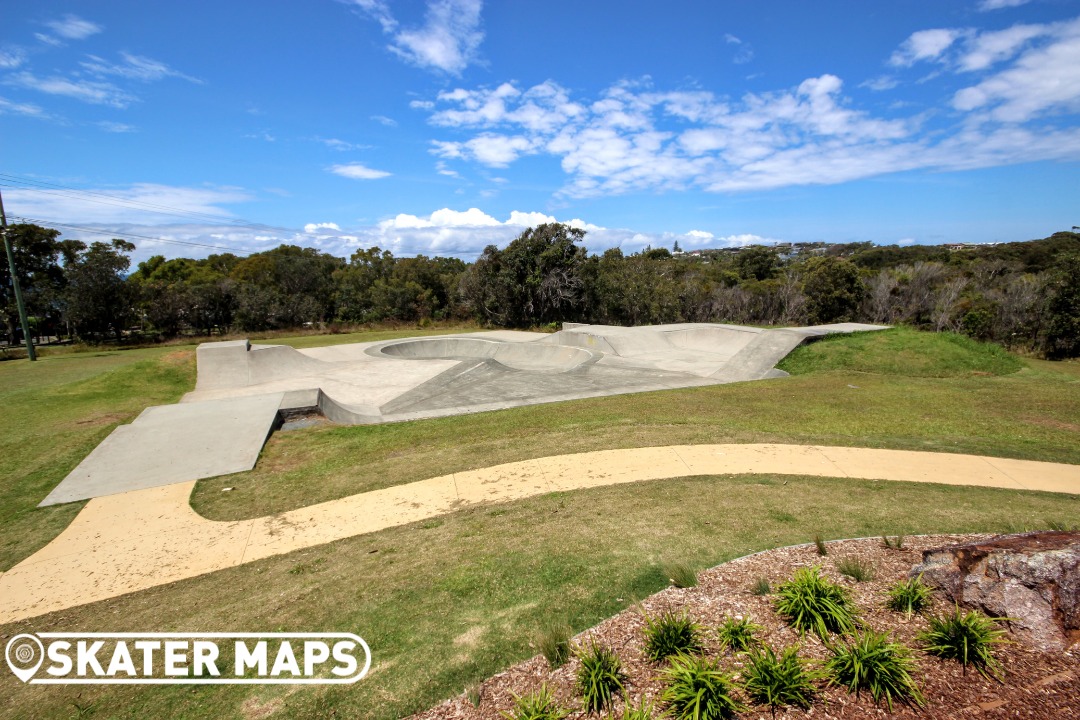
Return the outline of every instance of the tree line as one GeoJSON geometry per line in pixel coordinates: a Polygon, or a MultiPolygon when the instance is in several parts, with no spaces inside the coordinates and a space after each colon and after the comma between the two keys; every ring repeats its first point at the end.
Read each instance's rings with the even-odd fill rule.
{"type": "MultiPolygon", "coordinates": [[[[359,249],[347,260],[310,248],[287,245],[245,257],[224,253],[201,259],[151,257],[131,271],[129,255],[135,247],[124,240],[90,243],[61,239],[58,231],[24,223],[9,228],[23,292],[36,336],[43,338],[69,337],[93,342],[261,331],[327,324],[406,323],[474,319],[488,326],[527,328],[568,321],[621,325],[704,322],[762,325],[801,325],[850,321],[907,325],[935,331],[952,331],[1053,358],[1080,357],[1080,234],[1063,232],[1041,240],[988,245],[948,246],[880,246],[869,243],[805,243],[684,252],[657,247],[626,255],[619,248],[589,255],[583,230],[556,223],[529,228],[504,248],[489,245],[474,263],[443,257],[398,257],[378,248],[359,249]]],[[[17,314],[9,284],[3,284],[0,300],[9,344],[19,343],[17,314]]]]}

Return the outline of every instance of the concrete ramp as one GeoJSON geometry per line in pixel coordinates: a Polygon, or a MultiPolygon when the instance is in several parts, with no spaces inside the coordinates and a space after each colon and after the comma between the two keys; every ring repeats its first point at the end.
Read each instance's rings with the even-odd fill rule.
{"type": "Polygon", "coordinates": [[[196,354],[198,370],[196,390],[204,390],[261,384],[303,375],[321,374],[330,370],[328,363],[305,355],[291,347],[283,345],[252,345],[246,340],[203,343],[198,346],[196,354]]]}
{"type": "Polygon", "coordinates": [[[579,348],[557,345],[534,343],[513,343],[474,338],[463,338],[447,337],[410,340],[390,343],[380,348],[379,352],[383,355],[402,358],[433,359],[492,360],[513,369],[537,372],[567,372],[596,359],[592,352],[579,348]]]}
{"type": "Polygon", "coordinates": [[[758,337],[761,333],[759,329],[716,326],[706,326],[668,332],[667,336],[672,345],[681,349],[712,353],[719,355],[726,359],[735,355],[758,337]]]}
{"type": "Polygon", "coordinates": [[[146,408],[131,424],[119,426],[73,470],[39,505],[44,506],[251,470],[267,438],[275,427],[283,393],[146,408]]]}

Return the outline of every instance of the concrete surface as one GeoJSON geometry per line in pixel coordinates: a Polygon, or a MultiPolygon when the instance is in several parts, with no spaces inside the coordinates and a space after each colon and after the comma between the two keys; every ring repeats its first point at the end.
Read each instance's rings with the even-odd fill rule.
{"type": "Polygon", "coordinates": [[[0,623],[7,623],[140,590],[312,546],[417,521],[478,504],[507,502],[550,492],[699,475],[784,474],[983,486],[1080,494],[1080,466],[953,454],[837,447],[751,444],[678,446],[605,451],[542,458],[467,471],[369,492],[253,520],[226,522],[209,521],[192,511],[188,500],[194,481],[92,499],[73,521],[53,542],[0,576],[0,623]]]}
{"type": "Polygon", "coordinates": [[[82,461],[39,505],[44,506],[245,471],[254,467],[262,447],[278,420],[278,410],[284,395],[274,394],[147,408],[131,424],[119,426],[82,461]]]}

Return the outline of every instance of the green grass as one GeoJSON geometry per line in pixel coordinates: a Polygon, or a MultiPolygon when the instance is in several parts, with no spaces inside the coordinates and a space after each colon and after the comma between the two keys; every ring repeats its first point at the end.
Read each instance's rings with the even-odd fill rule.
{"type": "Polygon", "coordinates": [[[673,555],[702,568],[761,549],[800,543],[814,530],[835,538],[898,533],[1017,531],[1041,526],[1045,517],[1080,523],[1080,503],[1072,496],[999,489],[764,475],[663,480],[541,496],[498,506],[507,512],[493,517],[489,508],[477,507],[446,515],[441,526],[423,531],[418,523],[337,542],[1,627],[0,636],[45,630],[111,632],[258,632],[263,631],[356,632],[371,645],[374,661],[370,675],[353,686],[289,688],[227,686],[219,688],[23,686],[9,673],[0,673],[0,718],[68,718],[74,702],[99,708],[96,718],[186,717],[192,720],[241,717],[253,707],[281,705],[274,720],[326,716],[390,719],[421,711],[537,652],[535,634],[554,619],[580,632],[669,585],[659,565],[673,555]],[[768,520],[768,509],[800,515],[802,524],[779,525],[768,520]],[[321,559],[320,573],[290,574],[289,569],[321,559]]]}
{"type": "MultiPolygon", "coordinates": [[[[535,637],[551,621],[567,622],[576,633],[668,585],[662,563],[673,557],[699,569],[761,549],[804,542],[816,533],[828,538],[948,532],[1004,532],[1045,527],[1046,518],[1070,527],[1080,523],[1080,497],[994,489],[762,475],[676,479],[548,495],[490,508],[471,508],[438,519],[333,543],[0,628],[0,635],[45,631],[356,631],[372,645],[375,661],[371,674],[356,685],[339,687],[27,687],[0,673],[0,717],[67,718],[83,707],[88,717],[293,718],[324,716],[395,718],[422,710],[536,653],[535,637]]],[[[251,517],[460,470],[558,453],[679,443],[798,442],[957,452],[1080,463],[1080,364],[1025,361],[1017,372],[995,375],[983,369],[944,376],[889,374],[889,347],[864,347],[844,366],[826,367],[823,358],[845,343],[866,343],[865,336],[815,343],[799,351],[819,366],[787,379],[596,399],[394,425],[349,428],[325,427],[275,435],[253,473],[199,482],[195,499],[199,511],[219,519],[251,517]]],[[[8,422],[0,447],[0,568],[8,567],[61,531],[80,505],[37,510],[34,506],[117,423],[130,420],[146,405],[171,401],[193,386],[191,346],[50,355],[38,363],[0,362],[0,396],[8,422]]],[[[304,336],[294,344],[317,345],[388,338],[368,335],[304,336]]],[[[908,343],[937,353],[936,336],[913,333],[908,343]]]]}
{"type": "Polygon", "coordinates": [[[589,646],[580,648],[577,654],[580,663],[576,677],[576,687],[582,698],[584,710],[597,713],[609,706],[617,691],[624,691],[624,683],[626,676],[622,669],[621,661],[615,652],[608,648],[600,646],[593,642],[589,646]]]}
{"type": "Polygon", "coordinates": [[[735,692],[737,686],[732,674],[723,672],[716,662],[699,656],[679,655],[672,659],[670,667],[661,673],[666,686],[661,695],[672,717],[678,720],[718,720],[732,717],[746,708],[736,699],[735,692]]]}
{"type": "Polygon", "coordinates": [[[753,622],[749,617],[734,618],[729,616],[717,629],[717,635],[722,647],[727,648],[735,652],[747,652],[759,642],[757,635],[765,628],[753,622]]]}
{"type": "Polygon", "coordinates": [[[890,589],[886,606],[890,609],[910,615],[922,612],[929,604],[933,596],[933,590],[922,581],[922,573],[917,576],[904,580],[897,581],[890,589]]]}
{"type": "MultiPolygon", "coordinates": [[[[944,377],[863,372],[859,367],[893,362],[890,346],[871,345],[853,359],[854,368],[836,368],[828,360],[833,350],[870,343],[871,334],[814,343],[798,350],[800,366],[822,365],[812,372],[779,380],[616,396],[388,425],[353,427],[326,426],[272,436],[255,470],[247,475],[199,481],[192,505],[208,518],[226,520],[252,518],[384,487],[496,464],[572,452],[673,444],[769,442],[822,444],[950,452],[1080,463],[1080,363],[1010,360],[1025,367],[1008,375],[956,374],[944,377]]],[[[932,334],[895,330],[911,348],[927,355],[956,345],[932,334]]],[[[966,364],[980,366],[981,345],[976,344],[966,364]]]]}
{"type": "Polygon", "coordinates": [[[508,720],[561,720],[569,715],[569,711],[559,706],[556,700],[545,684],[538,692],[520,697],[516,697],[512,712],[502,714],[508,720]]]}
{"type": "Polygon", "coordinates": [[[797,349],[779,364],[780,368],[794,375],[835,371],[911,377],[951,378],[985,374],[999,376],[1011,374],[1023,368],[1024,362],[998,345],[976,341],[966,336],[953,333],[925,333],[902,326],[885,331],[849,335],[833,335],[797,349]]]}
{"type": "Polygon", "coordinates": [[[653,662],[659,662],[678,654],[701,652],[701,627],[684,614],[677,614],[669,610],[656,618],[645,616],[644,636],[646,657],[653,662]]]}
{"type": "Polygon", "coordinates": [[[819,672],[809,669],[808,664],[797,656],[797,646],[786,647],[778,656],[771,647],[765,646],[751,652],[746,665],[742,671],[744,688],[754,701],[769,706],[775,718],[775,709],[785,706],[809,708],[816,694],[814,683],[820,676],[819,672]]]}
{"type": "Polygon", "coordinates": [[[876,574],[873,565],[860,559],[851,557],[841,558],[836,564],[836,567],[839,572],[844,575],[851,578],[857,582],[865,582],[873,580],[876,574]]]}

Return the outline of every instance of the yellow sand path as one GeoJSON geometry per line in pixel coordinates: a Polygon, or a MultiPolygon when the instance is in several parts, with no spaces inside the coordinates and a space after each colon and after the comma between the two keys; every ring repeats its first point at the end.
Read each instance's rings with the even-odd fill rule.
{"type": "Polygon", "coordinates": [[[1080,494],[1080,466],[967,455],[840,447],[748,444],[676,446],[604,451],[546,457],[443,476],[330,501],[258,519],[224,522],[207,520],[190,509],[189,498],[194,481],[92,499],[65,530],[48,545],[0,576],[0,623],[11,622],[192,577],[287,552],[416,521],[480,503],[504,502],[551,492],[685,476],[732,474],[784,474],[983,486],[1080,494]]]}

